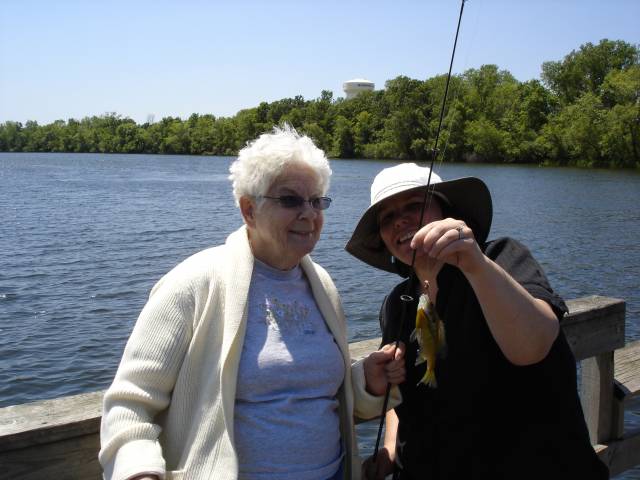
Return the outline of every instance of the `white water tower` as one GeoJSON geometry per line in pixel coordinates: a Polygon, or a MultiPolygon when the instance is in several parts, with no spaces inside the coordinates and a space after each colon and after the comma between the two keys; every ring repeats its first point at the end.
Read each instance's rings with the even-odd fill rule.
{"type": "Polygon", "coordinates": [[[364,79],[354,79],[344,82],[343,89],[346,94],[346,99],[350,99],[356,97],[360,93],[366,91],[373,91],[375,87],[374,83],[368,80],[364,79]]]}

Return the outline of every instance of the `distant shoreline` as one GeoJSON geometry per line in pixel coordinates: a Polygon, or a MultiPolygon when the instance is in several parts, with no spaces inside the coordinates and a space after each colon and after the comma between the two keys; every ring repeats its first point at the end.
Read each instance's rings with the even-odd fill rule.
{"type": "Polygon", "coordinates": [[[234,117],[193,114],[187,119],[166,117],[159,121],[140,124],[114,113],[41,125],[33,121],[0,123],[0,152],[53,152],[179,154],[234,156],[248,142],[276,126],[287,123],[308,136],[331,158],[352,158],[411,161],[430,160],[438,137],[438,160],[487,163],[619,168],[640,168],[640,104],[636,96],[640,88],[640,48],[627,42],[602,39],[596,46],[588,42],[559,61],[543,62],[541,80],[519,81],[509,72],[494,65],[484,65],[452,77],[441,129],[439,129],[442,100],[445,94],[446,74],[420,80],[399,76],[386,82],[383,90],[364,91],[349,99],[334,99],[332,91],[324,90],[317,99],[306,100],[301,96],[283,99],[239,111],[234,117]]]}
{"type": "MultiPolygon", "coordinates": [[[[619,166],[596,166],[574,165],[567,165],[545,161],[539,163],[513,162],[501,162],[455,161],[448,161],[444,162],[436,161],[436,165],[448,164],[455,165],[483,165],[490,166],[495,165],[516,167],[521,166],[526,167],[537,166],[543,168],[554,168],[588,170],[607,170],[640,172],[640,166],[631,167],[619,166]]],[[[84,155],[104,155],[125,156],[138,155],[143,156],[147,155],[197,157],[235,158],[238,155],[219,155],[207,153],[197,154],[183,153],[179,154],[175,153],[148,153],[140,152],[132,153],[110,152],[56,152],[28,151],[12,152],[0,151],[0,154],[14,154],[18,155],[23,154],[84,155]]],[[[332,161],[344,161],[348,160],[357,161],[377,161],[393,163],[394,162],[402,162],[407,160],[388,158],[351,158],[327,157],[332,161]]],[[[414,159],[409,161],[420,163],[430,162],[430,160],[420,160],[414,159]]]]}

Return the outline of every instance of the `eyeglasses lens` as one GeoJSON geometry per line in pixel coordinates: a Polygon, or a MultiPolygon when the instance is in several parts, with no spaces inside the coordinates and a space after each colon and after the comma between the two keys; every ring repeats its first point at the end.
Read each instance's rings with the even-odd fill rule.
{"type": "Polygon", "coordinates": [[[328,209],[331,203],[331,198],[327,197],[317,197],[319,198],[312,199],[311,202],[312,207],[319,210],[323,210],[328,209]]]}
{"type": "Polygon", "coordinates": [[[291,195],[279,196],[279,200],[282,206],[286,208],[298,208],[303,205],[305,201],[302,197],[291,195]]]}
{"type": "Polygon", "coordinates": [[[311,199],[307,201],[303,198],[299,196],[293,195],[285,195],[278,198],[281,204],[285,208],[300,208],[304,203],[309,202],[314,209],[320,210],[324,210],[330,207],[331,201],[330,197],[320,197],[311,199]]]}

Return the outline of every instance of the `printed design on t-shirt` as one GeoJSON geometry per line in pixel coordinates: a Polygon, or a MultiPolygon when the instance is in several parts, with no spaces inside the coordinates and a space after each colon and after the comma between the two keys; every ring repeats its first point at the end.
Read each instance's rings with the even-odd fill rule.
{"type": "Polygon", "coordinates": [[[277,297],[266,297],[263,305],[265,316],[265,321],[269,327],[284,334],[305,334],[310,335],[316,333],[315,328],[309,318],[310,308],[306,305],[295,300],[289,303],[281,302],[277,297]]]}

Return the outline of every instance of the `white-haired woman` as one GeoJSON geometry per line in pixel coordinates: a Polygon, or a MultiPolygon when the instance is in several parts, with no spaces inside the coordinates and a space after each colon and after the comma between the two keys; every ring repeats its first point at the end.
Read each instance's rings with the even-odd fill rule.
{"type": "Polygon", "coordinates": [[[326,195],[331,171],[324,153],[307,137],[286,126],[263,135],[240,151],[238,158],[230,167],[233,192],[245,224],[227,238],[225,244],[197,253],[173,269],[155,285],[128,342],[113,383],[105,394],[100,457],[106,478],[119,480],[168,478],[269,480],[274,479],[318,480],[360,478],[352,415],[368,418],[379,414],[387,382],[398,384],[405,377],[401,351],[389,346],[352,365],[349,357],[345,321],[338,293],[328,273],[309,258],[323,227],[323,212],[332,202],[326,195]]]}

